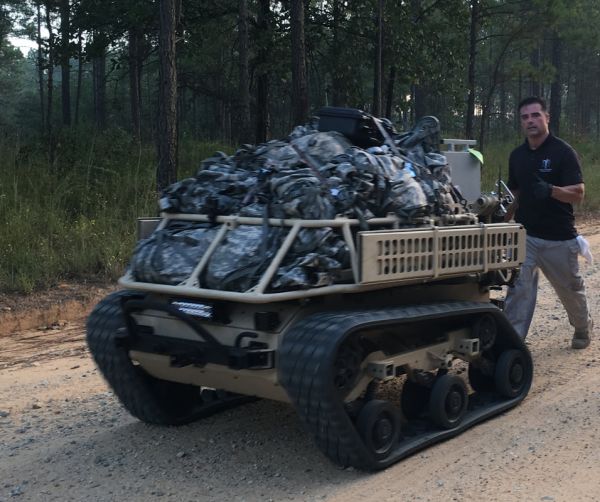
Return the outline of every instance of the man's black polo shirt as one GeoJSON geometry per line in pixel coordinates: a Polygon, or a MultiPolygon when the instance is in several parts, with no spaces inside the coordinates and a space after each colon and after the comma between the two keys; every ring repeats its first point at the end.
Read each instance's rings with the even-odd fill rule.
{"type": "Polygon", "coordinates": [[[574,224],[573,206],[569,203],[561,202],[553,198],[549,198],[542,200],[536,200],[533,196],[532,186],[538,177],[556,186],[565,186],[583,183],[581,168],[577,155],[571,146],[562,140],[550,134],[542,144],[535,150],[530,149],[527,140],[512,152],[509,159],[509,174],[508,185],[510,189],[519,191],[519,205],[514,220],[523,224],[528,235],[548,240],[568,240],[576,237],[577,233],[574,224]]]}

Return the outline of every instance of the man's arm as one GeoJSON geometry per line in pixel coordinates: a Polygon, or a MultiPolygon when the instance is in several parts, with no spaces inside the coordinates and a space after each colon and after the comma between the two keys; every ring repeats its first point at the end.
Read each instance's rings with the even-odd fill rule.
{"type": "Polygon", "coordinates": [[[583,201],[585,192],[585,188],[583,183],[580,183],[572,185],[564,186],[559,186],[553,185],[550,196],[555,199],[565,203],[577,204],[583,201]]]}
{"type": "Polygon", "coordinates": [[[560,186],[553,186],[549,196],[563,203],[577,204],[583,201],[585,191],[582,174],[582,171],[579,157],[575,150],[570,148],[565,152],[563,160],[561,158],[561,167],[560,186]]]}

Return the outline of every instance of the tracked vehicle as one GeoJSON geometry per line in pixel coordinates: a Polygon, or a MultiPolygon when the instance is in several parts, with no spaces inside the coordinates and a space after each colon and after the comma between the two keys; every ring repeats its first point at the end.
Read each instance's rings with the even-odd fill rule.
{"type": "MultiPolygon", "coordinates": [[[[277,219],[163,213],[161,220],[144,222],[161,230],[178,221],[208,222],[215,230],[212,241],[187,278],[174,286],[139,281],[128,272],[119,280],[124,289],[99,302],[87,321],[87,342],[98,366],[127,411],[147,423],[173,425],[186,423],[260,397],[290,403],[324,454],[337,464],[368,470],[379,470],[429,445],[457,435],[476,424],[516,406],[529,392],[533,371],[531,355],[501,311],[501,302],[490,293],[508,282],[525,258],[525,231],[519,224],[480,222],[498,206],[498,198],[473,196],[480,212],[421,219],[408,228],[395,216],[360,220],[345,218],[326,220],[277,219]],[[281,228],[286,236],[259,279],[243,291],[221,291],[203,286],[204,273],[210,257],[237,227],[265,226],[281,228]],[[278,267],[304,228],[332,228],[343,237],[350,254],[350,268],[341,272],[338,283],[305,289],[274,291],[270,285],[278,267]]],[[[448,153],[454,168],[467,153],[448,153]]],[[[464,185],[473,181],[470,171],[464,185]]]]}

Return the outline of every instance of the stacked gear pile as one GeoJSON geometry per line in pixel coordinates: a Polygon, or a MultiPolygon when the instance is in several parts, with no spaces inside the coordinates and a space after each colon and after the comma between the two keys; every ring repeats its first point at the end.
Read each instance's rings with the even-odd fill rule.
{"type": "MultiPolygon", "coordinates": [[[[201,279],[201,287],[230,291],[246,291],[264,271],[285,237],[287,228],[268,226],[267,219],[331,219],[337,216],[358,219],[364,229],[368,219],[393,213],[406,225],[414,225],[424,219],[464,213],[467,209],[452,184],[446,159],[439,152],[439,122],[433,117],[425,117],[409,133],[397,134],[389,122],[375,118],[354,109],[373,128],[367,139],[330,129],[331,123],[324,120],[295,128],[287,140],[275,140],[257,146],[243,145],[232,157],[220,152],[203,161],[196,175],[169,186],[159,201],[163,212],[208,215],[211,220],[220,215],[233,215],[264,218],[265,225],[241,225],[228,233],[226,240],[214,252],[201,279]]],[[[170,225],[138,243],[131,262],[131,272],[137,281],[176,285],[188,277],[216,234],[215,225],[173,221],[170,225]]],[[[269,288],[274,291],[323,286],[340,280],[338,272],[349,267],[349,253],[342,237],[329,227],[318,229],[302,229],[269,288]]]]}

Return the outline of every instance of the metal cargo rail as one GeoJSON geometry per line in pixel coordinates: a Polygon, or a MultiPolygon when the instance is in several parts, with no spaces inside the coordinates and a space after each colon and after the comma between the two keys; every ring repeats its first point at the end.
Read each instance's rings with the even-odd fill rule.
{"type": "Polygon", "coordinates": [[[165,228],[171,220],[183,221],[210,222],[220,227],[216,236],[188,278],[176,286],[136,281],[129,271],[118,282],[128,289],[199,298],[258,303],[297,299],[337,293],[354,293],[404,284],[428,282],[457,276],[517,268],[525,259],[525,231],[520,224],[480,224],[472,214],[450,215],[443,221],[425,220],[419,227],[399,228],[402,222],[394,216],[369,219],[366,224],[373,229],[360,231],[361,223],[358,219],[338,218],[327,220],[269,219],[234,216],[219,216],[212,219],[205,215],[177,214],[163,214],[157,230],[165,228]],[[243,292],[233,292],[202,288],[199,278],[208,265],[211,256],[231,230],[241,225],[261,225],[289,227],[288,232],[281,246],[263,274],[251,288],[243,292]],[[351,266],[346,278],[332,285],[292,291],[268,292],[269,285],[302,228],[335,227],[342,235],[349,251],[351,266]],[[440,223],[445,226],[438,226],[433,223],[440,223]]]}
{"type": "Polygon", "coordinates": [[[364,232],[359,233],[361,284],[367,284],[410,279],[434,279],[450,275],[474,273],[483,273],[493,270],[517,268],[523,261],[525,256],[525,243],[524,232],[520,224],[481,224],[477,225],[454,227],[440,227],[364,232]]]}

